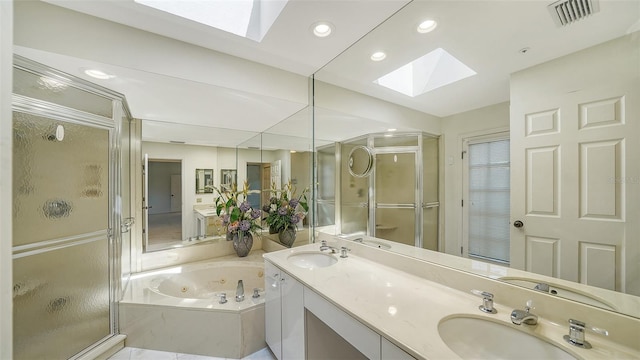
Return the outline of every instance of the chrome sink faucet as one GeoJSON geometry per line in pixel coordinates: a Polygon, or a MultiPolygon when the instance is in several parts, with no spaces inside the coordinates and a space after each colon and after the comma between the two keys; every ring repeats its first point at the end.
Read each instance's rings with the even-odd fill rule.
{"type": "Polygon", "coordinates": [[[513,310],[511,314],[511,320],[513,324],[520,325],[523,323],[529,325],[536,325],[538,321],[538,316],[534,314],[530,313],[531,306],[532,304],[531,300],[528,300],[526,306],[524,310],[518,309],[513,310]]]}
{"type": "Polygon", "coordinates": [[[570,344],[581,348],[588,349],[592,348],[591,344],[585,340],[585,331],[588,329],[594,332],[606,336],[610,335],[606,329],[597,328],[586,325],[584,322],[577,320],[573,319],[569,319],[569,335],[563,335],[564,340],[570,344]]]}
{"type": "Polygon", "coordinates": [[[321,242],[320,251],[330,250],[332,254],[334,254],[338,252],[338,248],[331,246],[327,245],[327,241],[326,240],[322,240],[321,242]]]}

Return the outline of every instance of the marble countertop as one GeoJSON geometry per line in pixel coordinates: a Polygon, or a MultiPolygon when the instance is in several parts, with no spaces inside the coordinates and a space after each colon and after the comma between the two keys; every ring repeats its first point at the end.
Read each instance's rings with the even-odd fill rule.
{"type": "MultiPolygon", "coordinates": [[[[636,317],[640,317],[640,297],[623,293],[586,285],[557,278],[550,277],[516,269],[463,257],[434,251],[426,251],[418,247],[395,243],[387,240],[361,235],[350,235],[339,238],[350,241],[357,238],[387,245],[392,248],[393,252],[421,260],[455,268],[489,278],[504,281],[532,289],[538,283],[543,283],[585,296],[578,301],[636,317]]],[[[319,239],[333,239],[332,235],[318,233],[319,239]]]]}
{"type": "MultiPolygon", "coordinates": [[[[441,339],[438,332],[438,324],[447,317],[464,316],[482,318],[512,326],[509,316],[513,309],[496,303],[497,314],[485,314],[477,309],[483,300],[475,296],[367,259],[351,253],[345,260],[336,254],[339,262],[326,268],[304,269],[291,264],[287,259],[290,254],[303,251],[318,251],[319,244],[311,244],[295,248],[264,254],[264,258],[284,270],[299,281],[320,295],[415,357],[425,359],[452,359],[459,358],[441,339]]],[[[541,318],[537,326],[521,325],[518,329],[536,336],[546,338],[552,341],[559,347],[578,358],[633,358],[638,355],[626,348],[614,346],[597,338],[588,338],[595,347],[589,350],[580,349],[562,342],[562,336],[567,333],[567,327],[541,318]]],[[[404,261],[414,261],[416,266],[421,266],[421,261],[417,259],[404,259],[404,261]]],[[[339,243],[329,245],[342,245],[339,243]]]]}

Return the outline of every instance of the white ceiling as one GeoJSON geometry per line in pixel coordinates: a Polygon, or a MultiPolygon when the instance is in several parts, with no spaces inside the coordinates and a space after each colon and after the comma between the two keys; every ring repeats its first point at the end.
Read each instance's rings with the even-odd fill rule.
{"type": "MultiPolygon", "coordinates": [[[[125,94],[134,117],[164,122],[228,128],[241,131],[262,132],[290,117],[298,117],[307,105],[306,96],[290,97],[280,96],[274,84],[272,93],[267,82],[263,83],[261,91],[238,87],[232,81],[223,83],[219,76],[199,79],[186,74],[198,49],[205,48],[266,65],[292,74],[291,81],[314,74],[317,79],[433,115],[442,117],[506,101],[509,97],[509,74],[640,29],[640,0],[600,0],[600,12],[569,26],[556,28],[546,7],[551,0],[511,1],[343,0],[290,0],[263,41],[259,43],[136,4],[131,0],[108,1],[104,0],[67,1],[51,0],[47,3],[199,46],[184,56],[184,62],[176,62],[180,54],[171,53],[171,61],[165,67],[126,62],[127,54],[103,56],[97,51],[90,55],[79,50],[72,54],[50,49],[45,45],[16,42],[16,53],[87,79],[78,69],[98,67],[117,75],[115,79],[99,84],[125,94]],[[389,90],[373,83],[375,79],[440,46],[477,72],[474,76],[413,98],[389,90]],[[330,38],[318,39],[311,34],[310,25],[320,20],[328,21],[336,26],[330,38]],[[418,34],[414,28],[424,18],[435,18],[439,25],[432,33],[418,34]],[[370,53],[383,49],[388,55],[384,61],[376,63],[369,60],[370,53]],[[526,47],[531,49],[523,55],[519,50],[526,47]]],[[[352,135],[377,125],[358,121],[358,128],[335,132],[341,117],[350,114],[326,114],[322,117],[329,126],[317,131],[326,133],[324,138],[338,140],[338,133],[352,135]]],[[[124,43],[131,43],[141,36],[124,27],[119,35],[124,43]]],[[[294,131],[290,121],[288,126],[280,125],[282,133],[294,131]]],[[[31,21],[28,15],[16,17],[17,21],[31,21]]],[[[149,45],[141,42],[139,46],[141,54],[149,45]]],[[[301,129],[297,134],[309,134],[310,129],[301,129]]],[[[240,79],[237,83],[250,83],[252,79],[240,79]]],[[[71,33],[66,42],[73,42],[75,36],[71,33]]]]}
{"type": "Polygon", "coordinates": [[[570,53],[640,30],[640,1],[600,0],[600,11],[575,23],[562,27],[556,27],[546,6],[553,0],[514,1],[433,1],[415,0],[327,65],[315,75],[317,79],[363,93],[430,114],[443,117],[509,100],[509,78],[510,74],[570,53]],[[413,98],[373,84],[374,80],[437,48],[443,48],[475,71],[476,75],[413,98]],[[432,33],[420,34],[415,31],[416,25],[426,18],[436,19],[439,25],[432,33]],[[387,57],[384,61],[375,62],[368,60],[371,53],[381,50],[386,51],[387,57]],[[524,48],[530,49],[524,54],[519,51],[524,48]]]}

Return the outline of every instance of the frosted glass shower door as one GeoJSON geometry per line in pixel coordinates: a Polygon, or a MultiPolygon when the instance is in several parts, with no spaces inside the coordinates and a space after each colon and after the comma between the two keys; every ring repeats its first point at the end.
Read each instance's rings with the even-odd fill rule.
{"type": "Polygon", "coordinates": [[[416,152],[377,152],[375,162],[375,237],[381,238],[410,245],[417,245],[416,230],[417,195],[416,152]]]}
{"type": "Polygon", "coordinates": [[[110,147],[111,129],[97,125],[84,125],[79,121],[64,119],[60,116],[45,117],[14,110],[13,191],[13,323],[14,355],[16,359],[65,359],[71,357],[112,334],[110,310],[109,228],[112,193],[110,189],[110,147]]]}

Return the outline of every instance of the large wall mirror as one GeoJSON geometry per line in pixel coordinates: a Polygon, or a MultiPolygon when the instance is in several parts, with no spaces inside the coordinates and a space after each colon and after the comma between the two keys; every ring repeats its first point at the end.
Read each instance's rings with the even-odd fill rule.
{"type": "MultiPolygon", "coordinates": [[[[622,100],[639,94],[638,50],[639,6],[631,1],[600,2],[600,13],[565,27],[556,25],[544,2],[488,2],[412,1],[313,75],[316,130],[318,230],[350,239],[390,240],[388,249],[419,257],[405,247],[395,246],[394,234],[403,231],[408,244],[452,255],[445,265],[635,317],[640,317],[640,267],[638,183],[624,176],[617,182],[618,174],[639,174],[640,163],[634,161],[640,128],[626,119],[639,116],[638,110],[622,100]],[[408,63],[436,53],[440,60],[455,58],[474,73],[459,81],[417,77],[416,72],[404,71],[405,78],[392,79],[395,69],[407,69],[408,63]],[[366,179],[349,174],[350,149],[373,149],[373,173],[366,179]],[[414,172],[401,171],[403,179],[386,177],[404,161],[415,165],[414,172]],[[416,31],[420,22],[435,19],[438,25],[430,32],[416,31]],[[382,50],[387,54],[383,61],[373,61],[371,55],[382,50]],[[414,132],[424,135],[413,142],[402,135],[414,132]],[[579,63],[584,67],[577,73],[568,64],[579,63]],[[435,168],[427,169],[428,160],[438,163],[435,168]],[[589,34],[590,41],[575,41],[589,34]],[[487,205],[488,194],[496,201],[487,205]],[[384,197],[393,188],[393,197],[384,197]]],[[[435,60],[436,68],[450,66],[435,60]]]]}
{"type": "MultiPolygon", "coordinates": [[[[595,305],[639,318],[640,273],[638,155],[637,124],[638,67],[638,1],[601,1],[599,13],[563,28],[556,26],[545,4],[538,1],[411,1],[389,2],[403,8],[378,26],[379,19],[362,19],[373,30],[352,45],[338,43],[345,51],[315,73],[313,84],[314,105],[310,109],[308,77],[223,54],[43,2],[16,2],[15,53],[92,82],[82,70],[96,68],[116,76],[99,84],[124,94],[138,123],[139,157],[134,158],[142,169],[143,154],[164,173],[163,187],[171,189],[171,178],[182,187],[180,247],[189,247],[216,232],[216,224],[201,226],[196,220],[196,209],[211,205],[213,193],[195,194],[196,168],[213,169],[213,186],[221,185],[221,169],[236,170],[237,183],[250,182],[253,202],[265,204],[274,186],[294,185],[299,192],[313,187],[315,216],[297,223],[301,240],[312,237],[310,227],[338,236],[365,235],[473,260],[469,266],[459,268],[524,286],[561,285],[578,301],[589,302],[597,292],[595,305]],[[457,81],[436,76],[404,88],[394,87],[389,74],[430,53],[432,57],[421,60],[445,69],[456,65],[467,78],[457,81]],[[360,145],[372,150],[373,162],[369,177],[351,177],[346,164],[352,149],[360,145]],[[509,248],[501,259],[491,257],[472,241],[489,228],[489,234],[502,233],[509,248]],[[502,194],[501,219],[482,209],[475,213],[466,211],[483,202],[468,197],[473,191],[502,194]],[[483,188],[474,188],[473,174],[486,173],[510,174],[508,190],[504,181],[491,181],[483,188]],[[416,32],[418,24],[429,17],[439,24],[430,32],[416,32]],[[506,268],[524,271],[520,279],[505,279],[506,268]],[[70,32],[59,23],[77,23],[88,31],[70,32]],[[547,135],[561,139],[572,128],[571,141],[555,145],[547,135]],[[370,55],[383,49],[387,54],[383,61],[372,61],[370,55]],[[491,135],[509,133],[509,146],[491,135]],[[144,53],[132,39],[145,42],[144,53]],[[101,42],[95,43],[94,33],[100,34],[101,42]],[[137,36],[122,36],[127,30],[137,36]],[[581,64],[567,70],[566,65],[581,64]],[[606,91],[616,86],[615,94],[606,91]]],[[[173,245],[143,246],[141,241],[135,252],[151,251],[164,260],[175,254],[173,245]]],[[[146,210],[172,212],[171,200],[146,210]]],[[[149,268],[134,261],[134,272],[149,268]]],[[[134,188],[131,192],[140,197],[144,189],[134,188]]]]}

